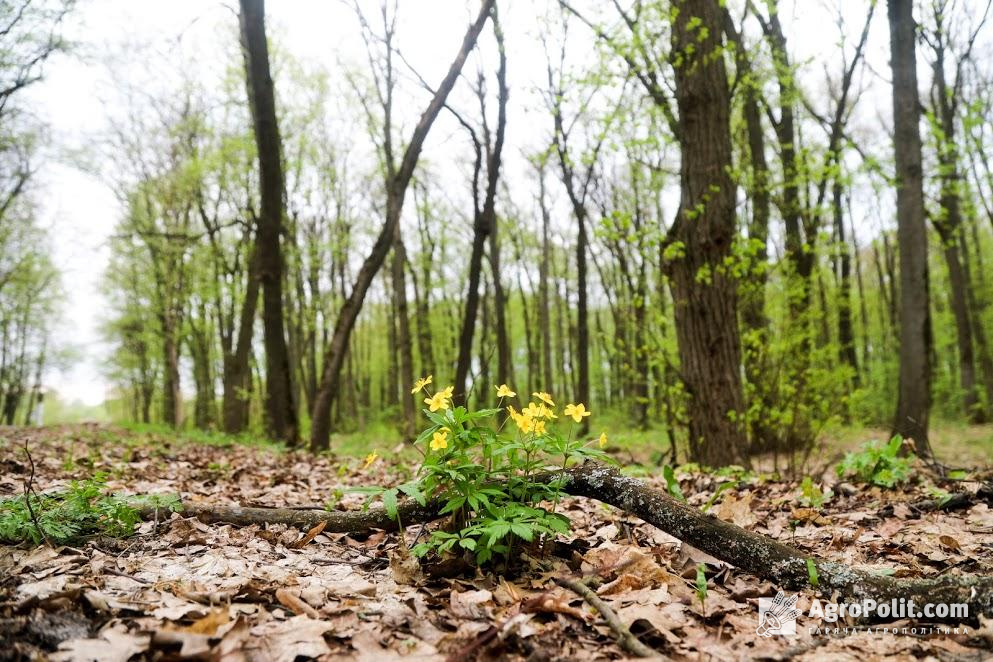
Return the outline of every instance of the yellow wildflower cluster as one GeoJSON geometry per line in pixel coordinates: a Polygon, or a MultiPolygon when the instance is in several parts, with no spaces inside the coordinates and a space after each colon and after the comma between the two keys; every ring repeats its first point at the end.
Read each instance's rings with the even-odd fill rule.
{"type": "Polygon", "coordinates": [[[435,412],[439,410],[445,410],[449,409],[454,390],[454,387],[450,386],[437,392],[429,398],[424,398],[424,403],[427,404],[430,411],[435,412]]]}

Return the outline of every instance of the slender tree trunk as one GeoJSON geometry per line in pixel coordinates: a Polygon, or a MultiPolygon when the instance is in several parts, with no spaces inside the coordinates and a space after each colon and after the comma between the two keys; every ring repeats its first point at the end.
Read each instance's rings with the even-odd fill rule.
{"type": "Polygon", "coordinates": [[[839,359],[852,368],[855,386],[859,384],[859,369],[855,346],[854,332],[852,320],[851,269],[851,253],[845,237],[845,231],[841,182],[836,179],[833,185],[832,203],[836,238],[836,250],[838,254],[838,277],[839,281],[838,308],[839,359]]]}
{"type": "Polygon", "coordinates": [[[179,365],[179,344],[172,315],[167,312],[163,318],[163,350],[164,372],[163,395],[163,416],[166,423],[171,426],[178,429],[182,424],[182,404],[181,381],[179,365]]]}
{"type": "Polygon", "coordinates": [[[551,325],[549,293],[550,243],[550,212],[547,206],[545,186],[545,170],[543,164],[539,169],[539,202],[542,220],[542,233],[541,256],[539,268],[539,282],[538,323],[541,334],[541,359],[543,383],[539,389],[550,392],[554,392],[554,379],[553,375],[551,325]]]}
{"type": "Polygon", "coordinates": [[[400,396],[402,400],[403,421],[402,434],[405,440],[412,442],[415,438],[416,416],[414,400],[406,390],[414,383],[412,345],[406,291],[406,254],[400,231],[400,224],[397,224],[394,242],[393,271],[394,306],[397,317],[397,336],[399,356],[400,386],[400,396]]]}
{"type": "Polygon", "coordinates": [[[746,381],[757,401],[758,413],[749,420],[750,447],[754,453],[767,450],[775,444],[775,435],[768,429],[769,412],[774,408],[766,377],[767,368],[766,351],[769,320],[765,312],[766,288],[768,277],[768,244],[771,201],[769,186],[769,170],[765,153],[765,136],[757,81],[753,80],[748,53],[729,13],[726,9],[724,13],[725,32],[735,44],[735,58],[739,79],[743,81],[744,92],[743,113],[745,121],[752,181],[749,197],[751,204],[751,217],[748,224],[749,254],[752,265],[748,277],[740,283],[742,338],[746,381]]]}
{"type": "Polygon", "coordinates": [[[455,83],[464,64],[492,10],[495,0],[483,0],[479,14],[466,33],[459,51],[449,70],[415,128],[399,169],[388,187],[385,222],[370,253],[361,266],[351,293],[341,308],[329,346],[325,354],[325,365],[312,416],[311,449],[318,452],[329,447],[331,408],[339,389],[339,376],[352,331],[368,290],[385,259],[391,246],[394,234],[394,227],[399,221],[406,192],[428,133],[455,83]]]}
{"type": "Polygon", "coordinates": [[[915,32],[912,0],[888,0],[893,88],[894,137],[897,183],[898,242],[900,255],[900,350],[899,395],[894,423],[894,431],[914,440],[919,455],[927,457],[931,454],[927,436],[930,401],[930,341],[931,337],[927,253],[927,235],[924,208],[921,140],[919,127],[920,115],[916,67],[915,32]]]}
{"type": "Polygon", "coordinates": [[[223,429],[229,433],[239,433],[246,429],[249,421],[251,393],[251,380],[250,359],[252,342],[260,285],[255,266],[255,248],[249,261],[245,294],[240,313],[238,331],[234,352],[225,354],[223,362],[223,394],[222,409],[223,429]]]}
{"type": "Polygon", "coordinates": [[[688,395],[689,437],[692,459],[711,466],[720,466],[747,460],[742,430],[733,416],[744,412],[740,370],[740,345],[737,321],[737,285],[723,263],[731,252],[735,231],[735,191],[730,175],[732,160],[730,133],[730,96],[723,58],[713,56],[723,48],[721,3],[717,0],[676,0],[672,37],[674,53],[679,55],[676,71],[676,93],[681,132],[681,197],[679,213],[668,238],[682,245],[683,255],[667,263],[675,308],[675,321],[682,374],[688,395]]]}
{"type": "MultiPolygon", "coordinates": [[[[981,306],[976,295],[976,288],[970,272],[969,251],[967,245],[963,245],[962,260],[967,287],[968,301],[973,334],[976,341],[977,359],[986,392],[987,408],[993,407],[993,356],[982,319],[985,305],[981,306]]],[[[983,411],[984,417],[987,412],[983,411]]]]}
{"type": "Polygon", "coordinates": [[[293,446],[298,440],[297,410],[293,400],[291,364],[285,337],[282,290],[283,284],[283,258],[281,248],[281,236],[285,214],[283,169],[274,91],[270,70],[265,24],[264,0],[240,0],[240,20],[249,100],[259,161],[261,204],[256,243],[258,275],[262,285],[264,342],[266,357],[266,426],[271,435],[293,446]]]}

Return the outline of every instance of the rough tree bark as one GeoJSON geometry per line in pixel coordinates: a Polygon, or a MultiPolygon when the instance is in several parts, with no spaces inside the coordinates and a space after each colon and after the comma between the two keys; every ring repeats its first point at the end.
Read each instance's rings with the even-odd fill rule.
{"type": "Polygon", "coordinates": [[[712,467],[747,461],[741,425],[732,416],[744,411],[740,366],[740,346],[737,319],[737,285],[723,263],[730,254],[735,233],[735,192],[731,177],[730,96],[723,58],[714,55],[722,49],[722,12],[719,0],[684,0],[674,3],[677,12],[673,26],[673,56],[679,65],[675,67],[681,150],[681,197],[678,215],[665,241],[679,255],[666,264],[672,291],[681,371],[689,398],[689,440],[692,459],[712,467]]]}
{"type": "Polygon", "coordinates": [[[927,254],[927,233],[924,208],[921,140],[919,124],[920,114],[916,68],[915,26],[912,0],[888,0],[888,8],[893,86],[894,142],[897,182],[898,247],[900,256],[899,293],[900,348],[899,393],[893,431],[914,440],[918,454],[927,457],[930,452],[927,436],[930,401],[930,346],[931,332],[927,254]]]}
{"type": "Polygon", "coordinates": [[[492,10],[496,0],[483,0],[479,14],[468,29],[456,57],[414,130],[398,170],[389,183],[387,193],[386,218],[370,253],[362,264],[351,292],[341,308],[325,357],[323,373],[312,416],[311,449],[317,451],[327,449],[329,445],[331,408],[338,393],[338,381],[353,328],[371,283],[382,265],[390,249],[394,235],[394,227],[398,224],[406,192],[428,133],[455,83],[467,58],[492,10]]]}
{"type": "Polygon", "coordinates": [[[281,146],[276,112],[273,82],[271,78],[265,24],[264,0],[240,0],[240,23],[249,101],[258,156],[261,205],[256,238],[257,273],[262,285],[264,342],[266,359],[266,426],[269,434],[292,445],[298,441],[297,411],[293,399],[290,358],[286,344],[282,296],[283,276],[283,260],[281,248],[281,237],[285,212],[281,146]]]}

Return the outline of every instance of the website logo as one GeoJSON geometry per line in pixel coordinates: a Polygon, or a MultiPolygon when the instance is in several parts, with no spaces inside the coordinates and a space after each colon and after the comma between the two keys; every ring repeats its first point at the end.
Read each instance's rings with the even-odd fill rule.
{"type": "Polygon", "coordinates": [[[787,598],[783,591],[779,591],[774,598],[759,598],[759,625],[756,629],[757,635],[768,638],[777,635],[796,635],[796,620],[800,613],[796,606],[800,594],[787,598]]]}

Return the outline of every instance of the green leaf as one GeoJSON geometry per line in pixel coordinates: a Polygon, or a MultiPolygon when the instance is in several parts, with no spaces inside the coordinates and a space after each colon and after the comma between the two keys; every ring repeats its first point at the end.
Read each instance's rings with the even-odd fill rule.
{"type": "Polygon", "coordinates": [[[382,497],[385,510],[390,519],[398,520],[397,488],[389,489],[383,492],[382,497]]]}
{"type": "Polygon", "coordinates": [[[818,575],[815,563],[812,559],[808,558],[806,561],[807,568],[809,581],[812,587],[816,588],[819,586],[819,582],[818,575]]]}
{"type": "Polygon", "coordinates": [[[707,587],[706,564],[697,564],[696,573],[696,593],[701,602],[705,601],[707,597],[707,587]]]}
{"type": "Polygon", "coordinates": [[[400,491],[414,499],[416,502],[422,506],[426,506],[426,497],[421,491],[417,483],[411,482],[402,485],[398,488],[400,491]]]}
{"type": "Polygon", "coordinates": [[[666,465],[663,470],[663,476],[666,482],[667,492],[672,496],[685,503],[686,499],[682,492],[678,481],[675,476],[674,470],[670,465],[666,465]]]}
{"type": "Polygon", "coordinates": [[[533,540],[534,534],[533,530],[527,525],[516,522],[511,524],[511,531],[516,535],[522,539],[529,542],[533,540]]]}

